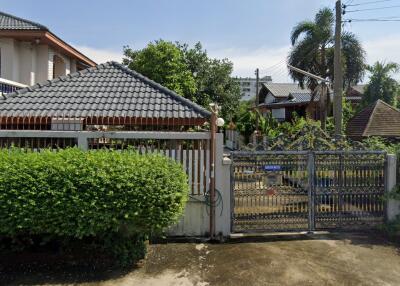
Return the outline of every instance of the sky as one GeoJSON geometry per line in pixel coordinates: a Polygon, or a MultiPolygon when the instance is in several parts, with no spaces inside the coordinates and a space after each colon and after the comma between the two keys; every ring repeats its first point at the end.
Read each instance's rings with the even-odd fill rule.
{"type": "MultiPolygon", "coordinates": [[[[290,47],[290,32],[297,23],[304,20],[312,20],[316,12],[323,7],[334,8],[335,0],[153,0],[70,0],[66,1],[44,0],[0,0],[0,10],[24,18],[41,23],[46,26],[55,34],[100,64],[109,60],[121,61],[123,46],[128,45],[135,49],[142,49],[148,42],[160,39],[185,42],[191,45],[199,41],[212,57],[230,59],[234,64],[234,76],[252,77],[256,68],[260,68],[260,76],[271,75],[275,82],[290,82],[285,65],[285,61],[290,47]]],[[[378,60],[387,62],[392,61],[400,63],[400,22],[346,22],[344,29],[357,35],[367,53],[368,64],[378,60]]],[[[385,8],[377,10],[350,12],[345,15],[345,19],[362,19],[400,17],[400,0],[344,0],[344,4],[357,5],[348,7],[347,11],[364,9],[385,8]],[[377,2],[369,5],[365,2],[377,2]]]]}

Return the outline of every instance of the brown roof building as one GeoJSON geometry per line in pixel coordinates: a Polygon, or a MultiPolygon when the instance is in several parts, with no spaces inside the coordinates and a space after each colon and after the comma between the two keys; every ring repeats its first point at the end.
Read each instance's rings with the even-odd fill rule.
{"type": "Polygon", "coordinates": [[[348,123],[346,130],[347,136],[355,140],[359,140],[369,136],[379,136],[392,139],[400,139],[400,111],[381,100],[377,100],[376,102],[365,108],[351,119],[348,123]]]}

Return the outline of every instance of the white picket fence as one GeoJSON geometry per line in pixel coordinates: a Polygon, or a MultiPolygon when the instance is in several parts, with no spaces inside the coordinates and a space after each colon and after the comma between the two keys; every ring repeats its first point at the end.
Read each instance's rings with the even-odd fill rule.
{"type": "Polygon", "coordinates": [[[210,172],[210,132],[172,132],[134,131],[108,131],[104,132],[82,131],[58,131],[24,130],[0,130],[0,147],[5,148],[9,148],[13,146],[25,148],[36,151],[45,148],[52,148],[52,149],[76,146],[84,150],[98,149],[103,148],[112,148],[118,150],[122,150],[132,148],[140,153],[159,153],[171,158],[181,163],[188,176],[188,180],[192,195],[201,195],[206,193],[209,188],[210,172]]]}

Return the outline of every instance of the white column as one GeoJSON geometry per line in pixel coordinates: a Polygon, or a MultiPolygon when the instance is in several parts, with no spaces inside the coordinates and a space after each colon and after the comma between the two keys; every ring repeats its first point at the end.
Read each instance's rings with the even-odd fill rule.
{"type": "Polygon", "coordinates": [[[76,66],[76,61],[75,59],[71,59],[70,68],[70,72],[73,73],[77,71],[76,66]]]}
{"type": "Polygon", "coordinates": [[[34,85],[36,82],[37,63],[37,56],[38,58],[37,51],[37,46],[35,45],[34,44],[31,48],[31,64],[30,81],[30,85],[34,85]]]}
{"type": "MultiPolygon", "coordinates": [[[[221,195],[219,203],[215,210],[216,222],[216,235],[226,237],[230,235],[231,231],[231,208],[234,206],[231,206],[231,161],[228,157],[224,157],[223,138],[224,138],[222,133],[218,133],[216,139],[216,160],[215,165],[216,175],[215,173],[216,181],[216,189],[221,195]]],[[[216,199],[220,196],[217,192],[216,199]]]]}
{"type": "Polygon", "coordinates": [[[13,40],[12,55],[12,67],[13,65],[12,74],[12,80],[16,82],[20,82],[20,50],[19,45],[17,41],[13,40]]]}
{"type": "Polygon", "coordinates": [[[65,74],[67,75],[71,73],[71,62],[70,58],[68,58],[64,57],[63,59],[65,62],[65,69],[66,67],[65,74]]]}
{"type": "Polygon", "coordinates": [[[53,50],[49,48],[48,55],[48,74],[47,79],[49,80],[53,79],[53,75],[54,61],[54,52],[53,50]]]}

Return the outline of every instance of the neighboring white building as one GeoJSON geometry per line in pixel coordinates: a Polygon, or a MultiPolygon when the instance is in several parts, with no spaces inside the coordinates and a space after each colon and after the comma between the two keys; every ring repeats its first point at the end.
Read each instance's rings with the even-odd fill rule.
{"type": "Polygon", "coordinates": [[[96,63],[56,36],[46,27],[40,24],[8,14],[0,12],[0,92],[7,93],[24,86],[29,86],[50,80],[56,77],[66,75],[72,72],[78,71],[91,66],[95,66],[96,63]]]}
{"type": "MultiPolygon", "coordinates": [[[[256,78],[237,78],[235,79],[239,82],[241,91],[241,96],[242,94],[241,100],[249,100],[256,97],[256,78]]],[[[260,77],[259,86],[259,91],[261,88],[261,84],[264,83],[269,83],[273,82],[271,76],[266,76],[261,78],[260,77]]]]}

